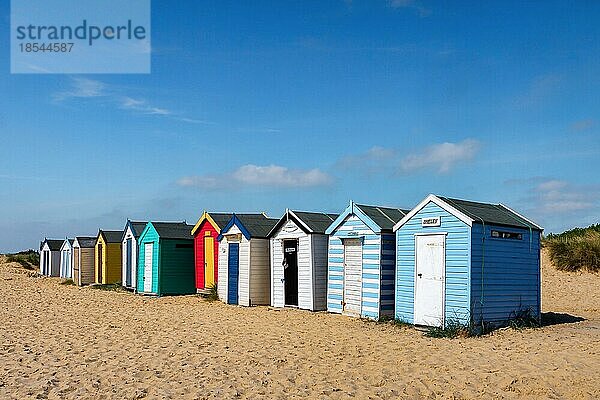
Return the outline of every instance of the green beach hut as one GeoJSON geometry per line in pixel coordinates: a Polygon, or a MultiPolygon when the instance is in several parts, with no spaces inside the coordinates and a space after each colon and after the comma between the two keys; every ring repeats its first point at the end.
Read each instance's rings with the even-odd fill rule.
{"type": "Polygon", "coordinates": [[[165,295],[190,294],[196,293],[195,278],[194,250],[193,245],[194,237],[190,234],[193,226],[182,222],[148,222],[140,236],[137,275],[137,293],[156,295],[160,296],[165,295]]]}

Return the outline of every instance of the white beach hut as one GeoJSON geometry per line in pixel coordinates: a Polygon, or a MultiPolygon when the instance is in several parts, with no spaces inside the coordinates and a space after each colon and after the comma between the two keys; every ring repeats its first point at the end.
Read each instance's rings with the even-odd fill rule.
{"type": "Polygon", "coordinates": [[[339,215],[331,214],[287,210],[269,234],[270,242],[271,274],[271,305],[275,307],[295,307],[315,311],[327,309],[327,289],[328,237],[324,232],[339,215]]]}
{"type": "Polygon", "coordinates": [[[122,285],[127,288],[132,289],[136,289],[137,275],[138,242],[140,236],[147,224],[145,221],[134,221],[128,220],[125,227],[122,242],[122,285]]]}
{"type": "Polygon", "coordinates": [[[72,247],[74,239],[66,238],[63,242],[60,251],[60,278],[72,279],[72,247]]]}
{"type": "Polygon", "coordinates": [[[40,245],[40,274],[47,276],[51,276],[56,277],[60,276],[60,250],[64,240],[49,239],[45,238],[40,245]]]}
{"type": "Polygon", "coordinates": [[[278,220],[270,218],[263,214],[234,214],[229,222],[222,230],[218,237],[219,245],[218,275],[219,279],[218,288],[219,299],[229,304],[237,304],[246,306],[257,305],[268,305],[270,301],[270,271],[269,240],[267,236],[278,220]]]}

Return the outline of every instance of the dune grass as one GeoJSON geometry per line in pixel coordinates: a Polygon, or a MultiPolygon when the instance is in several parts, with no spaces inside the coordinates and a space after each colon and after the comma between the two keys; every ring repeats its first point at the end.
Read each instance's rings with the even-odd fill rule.
{"type": "Polygon", "coordinates": [[[89,287],[93,289],[107,291],[124,292],[129,293],[121,284],[119,281],[118,283],[110,284],[93,284],[89,286],[89,287]]]}
{"type": "Polygon", "coordinates": [[[30,249],[31,250],[22,251],[17,253],[11,254],[6,254],[6,262],[15,262],[20,264],[24,268],[29,270],[33,270],[37,269],[40,261],[38,252],[34,250],[30,249]]]}
{"type": "Polygon", "coordinates": [[[576,228],[557,235],[549,235],[544,239],[543,246],[547,248],[550,259],[558,270],[572,272],[581,271],[596,272],[600,272],[600,225],[593,225],[587,228],[576,228]]]}

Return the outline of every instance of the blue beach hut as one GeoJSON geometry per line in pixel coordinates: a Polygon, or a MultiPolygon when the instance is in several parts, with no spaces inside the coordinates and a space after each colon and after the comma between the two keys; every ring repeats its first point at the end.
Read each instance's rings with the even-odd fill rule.
{"type": "Polygon", "coordinates": [[[324,232],[329,235],[328,258],[327,311],[353,316],[377,319],[383,316],[392,316],[394,311],[395,237],[392,228],[409,211],[404,209],[363,205],[351,202],[348,206],[324,232]]]}
{"type": "Polygon", "coordinates": [[[430,194],[394,226],[397,246],[396,257],[396,293],[395,318],[417,325],[432,326],[444,326],[450,321],[466,324],[498,326],[505,325],[511,319],[525,311],[539,320],[541,314],[540,293],[540,239],[543,228],[502,204],[493,204],[453,199],[430,194]]]}

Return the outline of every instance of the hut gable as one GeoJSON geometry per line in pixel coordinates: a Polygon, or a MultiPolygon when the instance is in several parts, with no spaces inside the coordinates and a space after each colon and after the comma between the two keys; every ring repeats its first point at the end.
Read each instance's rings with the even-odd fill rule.
{"type": "Polygon", "coordinates": [[[479,223],[492,225],[509,226],[541,231],[544,230],[539,225],[524,217],[501,203],[495,204],[456,199],[430,194],[416,206],[394,226],[394,232],[398,229],[429,203],[433,203],[437,205],[470,226],[474,223],[479,223]]]}

